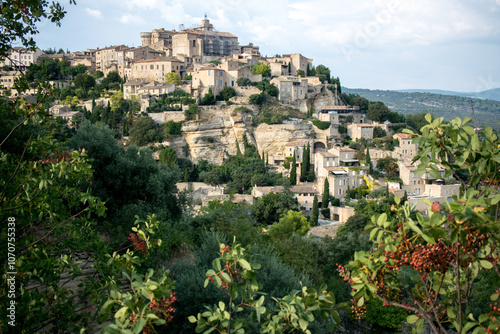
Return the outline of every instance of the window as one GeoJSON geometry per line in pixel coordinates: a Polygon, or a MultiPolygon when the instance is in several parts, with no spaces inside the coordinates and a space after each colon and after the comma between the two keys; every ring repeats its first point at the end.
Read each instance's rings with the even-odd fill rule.
{"type": "Polygon", "coordinates": [[[154,65],[150,65],[150,69],[153,70],[154,69],[154,65]]]}
{"type": "Polygon", "coordinates": [[[207,75],[210,76],[212,76],[212,72],[210,69],[208,72],[207,70],[207,75]]]}
{"type": "Polygon", "coordinates": [[[342,185],[342,180],[339,180],[339,185],[342,185]]]}

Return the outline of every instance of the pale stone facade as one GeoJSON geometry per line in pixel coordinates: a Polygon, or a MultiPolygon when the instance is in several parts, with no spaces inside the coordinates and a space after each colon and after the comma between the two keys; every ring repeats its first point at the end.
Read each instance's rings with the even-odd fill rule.
{"type": "Polygon", "coordinates": [[[411,161],[418,153],[418,145],[413,143],[412,135],[403,133],[399,133],[392,136],[400,142],[395,149],[395,153],[398,158],[399,159],[407,161],[411,161]]]}
{"type": "Polygon", "coordinates": [[[289,64],[289,73],[292,75],[296,75],[298,74],[298,70],[300,70],[307,74],[307,71],[308,65],[311,69],[313,60],[305,57],[303,56],[299,53],[294,53],[296,54],[290,54],[282,55],[282,59],[289,64]]]}
{"type": "Polygon", "coordinates": [[[25,48],[21,47],[14,47],[7,53],[7,57],[3,59],[0,59],[0,66],[8,66],[17,69],[24,70],[32,64],[37,63],[40,58],[46,55],[43,51],[37,48],[36,47],[35,51],[25,48]]]}
{"type": "Polygon", "coordinates": [[[347,128],[348,128],[348,136],[353,140],[361,140],[359,139],[364,138],[367,140],[372,140],[373,138],[373,125],[360,123],[356,123],[352,124],[349,124],[347,128]]]}
{"type": "Polygon", "coordinates": [[[132,78],[138,79],[139,78],[150,80],[165,81],[165,75],[170,72],[174,72],[181,76],[185,69],[184,67],[184,63],[177,59],[173,58],[165,57],[153,59],[145,60],[140,60],[133,63],[132,68],[132,78]]]}
{"type": "Polygon", "coordinates": [[[172,34],[172,55],[175,56],[179,54],[182,54],[189,57],[202,56],[227,56],[238,52],[238,37],[228,32],[220,32],[214,31],[213,26],[207,18],[206,16],[197,28],[193,29],[186,29],[181,32],[175,33],[172,34]]]}
{"type": "Polygon", "coordinates": [[[289,76],[281,76],[271,80],[271,83],[275,85],[279,91],[278,99],[284,103],[291,102],[298,100],[302,100],[307,98],[308,86],[308,79],[304,78],[289,76]]]}

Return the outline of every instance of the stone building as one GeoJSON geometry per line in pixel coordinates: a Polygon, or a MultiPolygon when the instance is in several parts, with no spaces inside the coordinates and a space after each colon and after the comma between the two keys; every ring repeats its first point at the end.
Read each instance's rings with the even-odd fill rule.
{"type": "Polygon", "coordinates": [[[348,136],[352,138],[352,140],[359,140],[363,138],[367,140],[372,140],[373,138],[373,125],[369,124],[359,123],[355,123],[353,124],[349,124],[347,128],[348,132],[348,136]]]}
{"type": "Polygon", "coordinates": [[[174,72],[182,76],[185,71],[184,63],[177,59],[169,57],[163,57],[159,58],[135,61],[131,66],[131,78],[138,79],[145,79],[153,81],[154,80],[164,81],[166,74],[170,72],[174,72]]]}
{"type": "Polygon", "coordinates": [[[281,76],[271,80],[271,83],[277,87],[279,91],[278,99],[283,102],[286,103],[292,102],[298,100],[302,100],[307,98],[308,86],[308,79],[304,78],[289,76],[281,76]]]}
{"type": "MultiPolygon", "coordinates": [[[[238,52],[238,37],[228,32],[219,32],[215,31],[212,25],[206,16],[205,17],[197,28],[183,30],[179,32],[171,32],[171,40],[172,56],[177,56],[178,54],[182,54],[188,57],[203,56],[227,56],[238,52]]],[[[141,39],[143,36],[141,33],[141,39]]]]}
{"type": "Polygon", "coordinates": [[[0,66],[7,66],[16,69],[25,71],[31,64],[37,63],[40,58],[47,55],[37,47],[34,52],[33,50],[21,47],[14,47],[9,51],[4,59],[0,59],[0,66]]]}

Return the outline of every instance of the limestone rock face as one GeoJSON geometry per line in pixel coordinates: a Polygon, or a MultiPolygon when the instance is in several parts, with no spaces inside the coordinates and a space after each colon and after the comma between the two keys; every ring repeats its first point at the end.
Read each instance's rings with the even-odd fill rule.
{"type": "MultiPolygon", "coordinates": [[[[224,163],[224,156],[237,154],[237,142],[243,153],[243,136],[246,135],[248,142],[256,146],[260,154],[264,152],[272,154],[283,152],[287,143],[299,140],[311,140],[312,145],[318,142],[322,142],[323,146],[330,146],[334,135],[335,129],[320,130],[310,123],[304,123],[300,120],[291,121],[284,124],[261,124],[254,128],[251,115],[259,111],[256,106],[248,105],[234,105],[226,106],[220,102],[216,106],[200,106],[197,120],[185,122],[182,127],[182,135],[162,143],[175,149],[179,158],[188,158],[195,163],[202,159],[207,160],[210,164],[220,165],[224,163]],[[251,111],[246,113],[236,112],[235,109],[243,106],[251,111]]],[[[325,105],[335,105],[335,95],[323,86],[314,88],[309,98],[298,103],[296,107],[303,105],[304,113],[312,105],[314,110],[319,109],[325,105]]],[[[255,93],[255,87],[250,87],[244,90],[246,94],[255,93]]]]}

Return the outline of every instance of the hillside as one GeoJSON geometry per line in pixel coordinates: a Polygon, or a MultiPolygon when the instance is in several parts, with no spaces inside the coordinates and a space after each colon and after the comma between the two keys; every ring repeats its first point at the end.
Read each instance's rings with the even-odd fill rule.
{"type": "Polygon", "coordinates": [[[500,88],[497,88],[478,92],[460,92],[443,90],[431,89],[417,89],[399,90],[396,92],[419,93],[428,93],[444,95],[451,95],[471,98],[486,99],[500,101],[500,88]]]}
{"type": "MultiPolygon", "coordinates": [[[[348,93],[357,94],[371,101],[380,101],[386,104],[392,110],[397,111],[403,114],[415,114],[423,112],[428,112],[437,116],[441,116],[448,120],[458,117],[463,118],[472,116],[471,109],[470,98],[459,96],[414,92],[404,92],[380,90],[358,89],[351,89],[343,87],[343,93],[348,93]]],[[[472,99],[473,104],[476,115],[477,125],[481,127],[490,126],[495,130],[500,131],[500,101],[477,99],[472,99]]]]}

